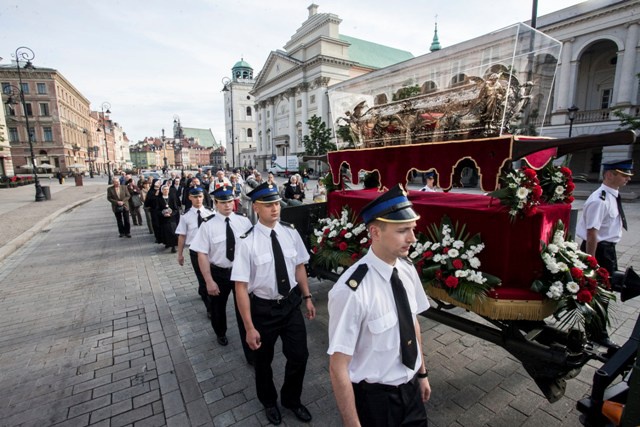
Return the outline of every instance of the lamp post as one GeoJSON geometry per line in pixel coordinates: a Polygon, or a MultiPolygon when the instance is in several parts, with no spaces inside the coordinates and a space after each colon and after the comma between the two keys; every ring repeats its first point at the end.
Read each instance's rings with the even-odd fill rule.
{"type": "Polygon", "coordinates": [[[235,158],[234,141],[235,141],[234,134],[234,130],[233,107],[233,102],[232,81],[227,76],[222,79],[223,86],[222,92],[229,92],[230,98],[230,108],[231,130],[231,137],[230,142],[231,140],[232,156],[232,162],[231,169],[234,169],[235,158]]]}
{"type": "Polygon", "coordinates": [[[23,46],[16,49],[15,54],[19,83],[19,89],[12,85],[5,86],[10,90],[6,93],[10,95],[6,104],[14,104],[12,97],[15,96],[14,91],[18,94],[21,102],[25,119],[27,134],[27,138],[30,151],[30,156],[33,169],[35,189],[35,201],[40,202],[46,199],[44,194],[38,177],[36,168],[31,129],[27,112],[27,108],[24,96],[23,85],[20,68],[20,61],[21,59],[25,61],[24,69],[33,70],[35,69],[31,61],[35,56],[34,52],[29,48],[23,46]]]}
{"type": "Polygon", "coordinates": [[[572,131],[573,123],[576,117],[576,113],[579,109],[575,104],[573,105],[567,109],[568,113],[568,118],[570,123],[568,137],[572,137],[572,131]]]}
{"type": "Polygon", "coordinates": [[[165,176],[168,170],[168,166],[166,152],[166,146],[165,131],[166,130],[162,129],[162,139],[164,152],[163,163],[163,173],[165,176]]]}
{"type": "Polygon", "coordinates": [[[83,134],[87,135],[87,151],[89,166],[90,178],[94,178],[94,174],[91,156],[94,147],[92,146],[90,142],[90,138],[91,138],[88,130],[87,129],[83,129],[83,134]]]}
{"type": "MultiPolygon", "coordinates": [[[[108,185],[112,185],[112,176],[110,163],[108,146],[107,142],[106,123],[105,113],[107,114],[111,114],[110,107],[111,109],[111,104],[107,102],[103,102],[101,105],[102,115],[102,125],[104,134],[105,152],[106,160],[107,164],[106,165],[108,177],[108,185]]],[[[100,132],[100,130],[98,127],[97,131],[100,132]]]]}

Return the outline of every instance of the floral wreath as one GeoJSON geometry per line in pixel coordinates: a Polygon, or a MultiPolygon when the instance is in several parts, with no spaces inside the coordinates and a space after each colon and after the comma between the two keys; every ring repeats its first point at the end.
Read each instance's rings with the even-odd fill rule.
{"type": "Polygon", "coordinates": [[[322,268],[340,273],[343,268],[351,265],[367,253],[371,243],[365,225],[357,220],[357,217],[350,207],[344,206],[339,217],[332,216],[319,220],[310,238],[313,256],[312,266],[322,268]]]}
{"type": "Polygon", "coordinates": [[[512,170],[501,176],[500,181],[503,187],[488,194],[489,196],[498,198],[502,204],[508,207],[508,213],[512,222],[516,219],[518,215],[527,216],[533,216],[537,211],[537,207],[540,203],[543,191],[535,170],[525,166],[517,170],[512,170]]]}
{"type": "Polygon", "coordinates": [[[569,204],[574,201],[573,192],[575,185],[572,176],[572,172],[567,166],[556,166],[550,161],[547,165],[538,172],[538,177],[543,191],[542,198],[546,203],[565,203],[569,204]]]}
{"type": "Polygon", "coordinates": [[[440,225],[431,224],[427,231],[426,235],[421,233],[409,256],[415,264],[424,286],[432,286],[445,290],[450,297],[464,304],[471,305],[476,299],[483,300],[489,289],[500,284],[500,279],[478,270],[481,265],[478,255],[484,248],[479,233],[473,236],[466,232],[466,225],[461,226],[457,223],[453,226],[449,217],[445,215],[442,219],[440,225]]]}
{"type": "Polygon", "coordinates": [[[541,255],[544,265],[544,272],[542,278],[533,282],[531,289],[544,295],[548,298],[558,301],[558,306],[553,316],[559,321],[560,328],[575,328],[584,329],[588,335],[597,333],[609,324],[608,302],[617,298],[610,290],[609,271],[599,266],[595,258],[579,250],[577,243],[565,239],[565,228],[562,221],[557,221],[552,230],[549,244],[542,243],[541,255]]]}

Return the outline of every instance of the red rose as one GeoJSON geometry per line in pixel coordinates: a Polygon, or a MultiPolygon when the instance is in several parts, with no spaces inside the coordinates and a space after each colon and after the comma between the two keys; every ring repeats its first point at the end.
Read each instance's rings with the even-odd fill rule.
{"type": "Polygon", "coordinates": [[[318,247],[316,246],[315,245],[312,249],[312,253],[314,253],[314,254],[318,252],[318,247]]]}
{"type": "Polygon", "coordinates": [[[579,302],[584,303],[590,303],[593,297],[591,293],[586,289],[582,289],[584,290],[579,291],[576,297],[579,302]]]}
{"type": "Polygon", "coordinates": [[[330,233],[330,229],[328,228],[326,228],[323,233],[324,235],[328,235],[330,233]]]}
{"type": "Polygon", "coordinates": [[[589,255],[589,256],[586,257],[586,261],[592,269],[593,269],[598,267],[598,263],[595,257],[589,255]]]}
{"type": "Polygon", "coordinates": [[[573,192],[574,188],[575,190],[575,185],[572,181],[568,181],[566,184],[566,191],[569,193],[573,192]]]}
{"type": "Polygon", "coordinates": [[[524,212],[525,216],[530,217],[536,214],[537,212],[537,207],[533,206],[529,206],[531,207],[525,207],[524,212]]]}
{"type": "Polygon", "coordinates": [[[588,287],[587,287],[591,292],[595,292],[597,288],[598,285],[596,280],[591,278],[589,278],[587,279],[588,287]]]}
{"type": "Polygon", "coordinates": [[[572,171],[567,167],[564,166],[560,168],[560,171],[564,176],[569,177],[572,175],[572,171]]]}
{"type": "Polygon", "coordinates": [[[449,250],[449,248],[448,247],[444,247],[442,250],[443,254],[447,254],[449,250]]]}
{"type": "Polygon", "coordinates": [[[463,268],[463,264],[462,260],[458,259],[454,259],[456,260],[453,260],[452,264],[455,269],[459,269],[458,270],[463,268]]]}
{"type": "Polygon", "coordinates": [[[428,259],[433,257],[433,255],[434,255],[432,251],[426,251],[423,256],[424,259],[428,259]]]}
{"type": "Polygon", "coordinates": [[[345,251],[346,250],[348,246],[346,242],[341,242],[338,246],[338,247],[341,251],[345,251]]]}
{"type": "Polygon", "coordinates": [[[596,272],[597,274],[604,279],[607,280],[609,279],[609,273],[605,268],[601,267],[596,270],[596,272]]]}
{"type": "Polygon", "coordinates": [[[359,258],[359,254],[358,253],[354,253],[351,255],[351,259],[354,261],[355,261],[359,258]]]}
{"type": "Polygon", "coordinates": [[[529,168],[525,168],[524,167],[523,172],[527,178],[532,179],[537,176],[535,170],[529,168]]]}
{"type": "Polygon", "coordinates": [[[583,277],[583,273],[582,270],[576,267],[572,267],[570,270],[571,276],[576,279],[579,279],[583,277]]]}
{"type": "Polygon", "coordinates": [[[340,237],[344,237],[347,233],[347,230],[346,229],[342,229],[339,234],[340,237]]]}
{"type": "Polygon", "coordinates": [[[442,272],[439,268],[437,271],[436,269],[435,275],[436,279],[441,280],[442,278],[442,272]]]}
{"type": "Polygon", "coordinates": [[[541,187],[539,186],[535,186],[532,190],[532,194],[534,199],[536,200],[540,198],[542,195],[543,191],[541,187]]]}
{"type": "Polygon", "coordinates": [[[566,198],[565,201],[568,204],[572,203],[575,199],[573,196],[570,196],[566,198]]]}
{"type": "Polygon", "coordinates": [[[450,288],[456,288],[458,284],[458,278],[457,278],[453,276],[450,276],[445,279],[445,285],[450,288]]]}

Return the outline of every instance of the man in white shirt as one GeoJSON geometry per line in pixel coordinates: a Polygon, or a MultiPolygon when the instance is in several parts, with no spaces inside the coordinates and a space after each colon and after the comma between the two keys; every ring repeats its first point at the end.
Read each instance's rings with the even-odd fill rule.
{"type": "Polygon", "coordinates": [[[208,317],[211,318],[211,312],[208,301],[208,295],[206,289],[206,284],[199,266],[197,252],[190,247],[203,221],[214,213],[212,211],[203,206],[204,194],[204,190],[200,187],[194,187],[189,190],[189,198],[191,205],[182,216],[176,228],[176,233],[178,236],[177,258],[179,265],[183,266],[184,262],[183,252],[185,247],[189,247],[189,254],[192,266],[196,275],[199,284],[198,293],[203,301],[207,310],[208,317]]]}
{"type": "Polygon", "coordinates": [[[365,206],[360,215],[368,229],[372,244],[367,254],[342,274],[329,293],[329,335],[330,375],[336,400],[345,426],[380,426],[398,425],[428,426],[425,404],[431,393],[427,370],[423,359],[420,327],[416,316],[429,308],[429,303],[415,268],[406,258],[416,239],[414,233],[418,217],[401,186],[397,185],[365,206]]]}
{"type": "Polygon", "coordinates": [[[301,401],[301,396],[308,355],[306,329],[300,306],[304,300],[306,307],[306,317],[312,320],[315,316],[315,310],[309,290],[305,265],[309,259],[309,255],[299,234],[291,225],[279,221],[280,211],[280,198],[277,186],[264,182],[249,193],[258,221],[251,231],[240,239],[231,277],[235,282],[238,305],[246,330],[246,341],[255,352],[255,379],[258,398],[265,408],[267,419],[274,425],[281,424],[282,417],[277,404],[278,396],[273,380],[272,363],[276,341],[280,337],[282,344],[282,350],[287,360],[285,368],[284,379],[280,394],[282,406],[291,410],[300,421],[309,422],[313,418],[301,401]]]}
{"type": "MultiPolygon", "coordinates": [[[[233,213],[234,202],[232,188],[224,185],[213,192],[214,201],[217,211],[215,215],[209,216],[201,227],[191,245],[191,249],[198,253],[198,260],[205,283],[211,315],[211,324],[216,334],[218,344],[228,346],[226,308],[229,295],[234,289],[234,283],[230,280],[231,270],[235,256],[235,248],[240,236],[251,228],[251,224],[247,218],[242,215],[233,213]]],[[[245,342],[245,335],[236,304],[236,312],[241,340],[245,342]]],[[[252,360],[252,356],[245,351],[245,355],[250,364],[252,360]]]]}

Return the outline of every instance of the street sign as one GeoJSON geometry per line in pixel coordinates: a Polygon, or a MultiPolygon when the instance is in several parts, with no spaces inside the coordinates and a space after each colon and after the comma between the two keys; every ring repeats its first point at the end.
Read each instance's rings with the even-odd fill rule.
{"type": "Polygon", "coordinates": [[[271,161],[276,161],[277,157],[277,156],[276,154],[272,154],[271,159],[271,161]]]}

